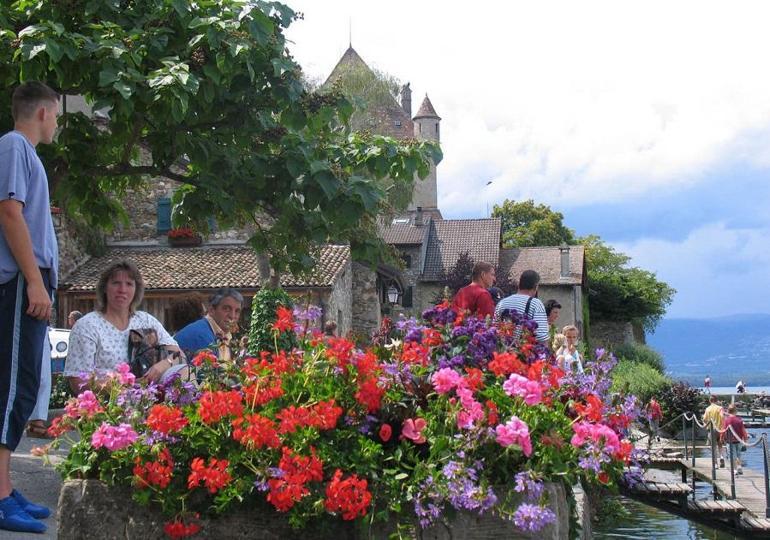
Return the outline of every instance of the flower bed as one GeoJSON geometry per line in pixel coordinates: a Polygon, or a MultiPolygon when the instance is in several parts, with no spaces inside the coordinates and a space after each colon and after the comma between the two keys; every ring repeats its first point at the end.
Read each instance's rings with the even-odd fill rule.
{"type": "MultiPolygon", "coordinates": [[[[531,321],[519,319],[500,325],[459,317],[445,304],[425,313],[423,321],[405,320],[385,328],[364,351],[344,339],[303,332],[295,349],[266,351],[239,364],[219,365],[212,353],[203,351],[194,358],[200,386],[176,380],[165,386],[138,386],[123,365],[102,396],[86,391],[68,404],[66,415],[51,428],[60,434],[73,427],[81,433],[60,469],[66,479],[98,479],[110,486],[132,487],[133,499],[169,516],[164,531],[173,538],[196,534],[209,516],[265,507],[294,529],[334,527],[349,521],[359,530],[391,530],[405,536],[439,529],[459,515],[493,516],[528,534],[557,526],[555,491],[545,483],[568,489],[578,481],[614,485],[632,456],[632,445],[622,436],[638,411],[633,396],[610,395],[607,373],[615,361],[603,353],[582,375],[561,373],[551,362],[547,351],[533,342],[531,321]]],[[[290,310],[280,308],[272,326],[276,344],[280,335],[297,330],[290,310]]]]}

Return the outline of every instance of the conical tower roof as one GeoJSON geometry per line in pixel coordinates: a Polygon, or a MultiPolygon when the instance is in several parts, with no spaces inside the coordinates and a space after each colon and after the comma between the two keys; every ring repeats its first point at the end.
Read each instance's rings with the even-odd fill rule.
{"type": "Polygon", "coordinates": [[[435,118],[441,121],[441,119],[436,112],[427,94],[426,95],[419,109],[413,119],[414,120],[421,118],[435,118]]]}
{"type": "Polygon", "coordinates": [[[332,71],[324,83],[324,86],[329,84],[344,75],[346,71],[349,71],[353,68],[362,68],[371,71],[371,70],[367,64],[353,48],[352,46],[349,46],[332,71]]]}

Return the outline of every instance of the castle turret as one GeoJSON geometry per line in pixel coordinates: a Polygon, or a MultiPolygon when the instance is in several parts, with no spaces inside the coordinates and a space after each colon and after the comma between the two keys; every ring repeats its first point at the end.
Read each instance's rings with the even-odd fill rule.
{"type": "Polygon", "coordinates": [[[412,111],[410,83],[407,83],[401,87],[400,94],[400,104],[403,109],[407,115],[411,118],[412,111]]]}
{"type": "MultiPolygon", "coordinates": [[[[440,123],[441,119],[436,112],[427,94],[413,119],[414,127],[414,135],[416,139],[440,142],[440,123]]],[[[436,164],[432,163],[428,176],[421,180],[416,180],[412,201],[409,206],[410,210],[422,209],[428,211],[437,210],[437,179],[436,164]]]]}
{"type": "Polygon", "coordinates": [[[418,111],[413,119],[414,123],[415,137],[422,140],[430,140],[440,142],[440,131],[439,127],[441,119],[437,114],[427,94],[426,95],[418,111]]]}

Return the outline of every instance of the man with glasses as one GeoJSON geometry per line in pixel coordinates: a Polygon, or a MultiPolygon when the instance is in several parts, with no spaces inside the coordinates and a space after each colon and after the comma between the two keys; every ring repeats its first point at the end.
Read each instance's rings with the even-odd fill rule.
{"type": "Polygon", "coordinates": [[[237,330],[237,324],[241,313],[243,302],[243,297],[237,290],[230,288],[221,288],[211,296],[208,303],[207,314],[199,320],[189,324],[177,332],[174,337],[182,351],[191,359],[199,350],[215,347],[219,360],[225,362],[232,360],[230,345],[233,331],[237,330]]]}

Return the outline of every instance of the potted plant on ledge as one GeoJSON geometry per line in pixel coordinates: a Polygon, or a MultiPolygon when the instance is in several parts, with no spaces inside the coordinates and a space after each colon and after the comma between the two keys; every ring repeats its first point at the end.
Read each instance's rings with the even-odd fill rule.
{"type": "Polygon", "coordinates": [[[180,228],[175,228],[168,231],[167,235],[170,247],[193,247],[201,245],[202,239],[200,235],[188,227],[182,227],[180,228]]]}

